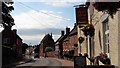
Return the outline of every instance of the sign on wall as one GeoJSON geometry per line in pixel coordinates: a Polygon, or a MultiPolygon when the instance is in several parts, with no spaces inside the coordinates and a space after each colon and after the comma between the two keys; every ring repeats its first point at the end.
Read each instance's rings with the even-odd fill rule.
{"type": "Polygon", "coordinates": [[[80,8],[75,8],[76,12],[76,21],[77,25],[81,25],[89,23],[88,22],[88,17],[87,8],[85,7],[78,7],[80,8]]]}

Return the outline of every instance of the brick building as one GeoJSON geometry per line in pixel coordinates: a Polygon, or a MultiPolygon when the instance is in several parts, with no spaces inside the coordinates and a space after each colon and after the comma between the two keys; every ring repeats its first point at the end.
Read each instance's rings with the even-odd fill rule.
{"type": "Polygon", "coordinates": [[[64,41],[63,40],[68,36],[64,34],[64,31],[61,31],[61,35],[57,40],[55,43],[55,47],[59,48],[57,49],[59,50],[56,50],[58,57],[61,57],[62,59],[63,55],[63,43],[64,41]]]}
{"type": "Polygon", "coordinates": [[[22,58],[22,39],[18,36],[17,31],[15,28],[14,30],[8,29],[4,29],[2,32],[2,57],[3,61],[2,59],[3,63],[5,63],[12,59],[17,59],[15,58],[20,59],[22,58]],[[6,57],[7,57],[7,58],[6,59],[6,57]]]}
{"type": "Polygon", "coordinates": [[[64,31],[61,31],[61,36],[60,37],[56,42],[56,46],[59,46],[59,55],[62,59],[63,57],[63,55],[68,54],[72,56],[77,55],[77,50],[78,52],[77,48],[78,44],[76,43],[78,43],[77,30],[77,26],[75,25],[73,29],[70,31],[70,28],[67,27],[66,29],[66,33],[64,36],[64,31]]]}
{"type": "Polygon", "coordinates": [[[46,34],[42,40],[41,39],[40,46],[40,50],[39,48],[40,52],[39,50],[39,56],[45,56],[45,52],[46,54],[45,49],[47,47],[49,47],[53,48],[54,52],[55,50],[55,43],[52,37],[52,32],[50,36],[50,34],[46,34]]]}
{"type": "MultiPolygon", "coordinates": [[[[77,55],[77,54],[76,50],[77,51],[76,47],[78,44],[77,45],[78,41],[77,30],[77,26],[75,25],[71,31],[68,31],[68,35],[64,40],[63,44],[63,48],[64,54],[67,53],[73,55],[71,56],[77,55]]],[[[67,33],[66,32],[66,34],[67,34],[67,33]]]]}

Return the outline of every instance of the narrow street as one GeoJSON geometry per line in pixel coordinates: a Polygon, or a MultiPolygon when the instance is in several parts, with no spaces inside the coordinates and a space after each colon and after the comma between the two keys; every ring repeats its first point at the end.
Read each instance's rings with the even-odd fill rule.
{"type": "Polygon", "coordinates": [[[56,59],[54,58],[45,58],[41,57],[43,58],[36,58],[32,61],[31,62],[19,65],[18,65],[15,67],[12,68],[22,68],[26,67],[24,68],[28,67],[29,68],[34,67],[35,68],[44,66],[48,68],[50,67],[55,67],[55,66],[60,67],[62,66],[62,63],[56,59]],[[48,67],[48,66],[49,66],[49,67],[48,67]]]}
{"type": "Polygon", "coordinates": [[[1,38],[0,44],[2,49],[1,53],[2,59],[1,68],[120,68],[120,0],[19,0],[21,1],[15,0],[8,0],[10,1],[4,0],[0,1],[1,12],[0,15],[1,15],[0,22],[0,40],[1,38]]]}

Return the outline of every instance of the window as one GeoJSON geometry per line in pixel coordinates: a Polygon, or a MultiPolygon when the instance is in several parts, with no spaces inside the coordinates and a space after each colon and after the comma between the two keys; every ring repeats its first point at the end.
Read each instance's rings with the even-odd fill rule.
{"type": "Polygon", "coordinates": [[[109,29],[108,18],[104,21],[104,27],[105,33],[104,31],[105,35],[105,47],[104,45],[105,52],[108,56],[109,58],[109,50],[110,52],[109,47],[109,29]]]}
{"type": "Polygon", "coordinates": [[[69,37],[67,37],[65,41],[67,42],[65,43],[69,43],[69,37]]]}
{"type": "Polygon", "coordinates": [[[109,53],[109,34],[106,34],[105,39],[106,37],[105,43],[106,47],[105,48],[106,51],[104,52],[109,53]]]}
{"type": "Polygon", "coordinates": [[[3,44],[9,44],[10,43],[10,39],[8,38],[4,38],[3,40],[3,44]]]}

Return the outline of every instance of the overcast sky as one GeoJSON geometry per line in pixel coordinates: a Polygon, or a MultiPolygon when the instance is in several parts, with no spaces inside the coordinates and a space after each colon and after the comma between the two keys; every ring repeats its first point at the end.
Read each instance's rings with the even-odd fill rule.
{"type": "Polygon", "coordinates": [[[74,25],[75,21],[75,7],[72,6],[78,5],[84,2],[84,0],[13,0],[15,1],[14,5],[13,5],[15,9],[14,10],[12,13],[12,15],[15,21],[15,27],[14,25],[13,29],[17,29],[18,35],[22,38],[24,43],[35,45],[35,44],[39,44],[41,40],[45,35],[46,34],[51,34],[51,33],[53,34],[53,38],[55,41],[59,38],[61,33],[60,34],[61,30],[65,30],[66,26],[70,27],[72,29],[74,25]]]}

